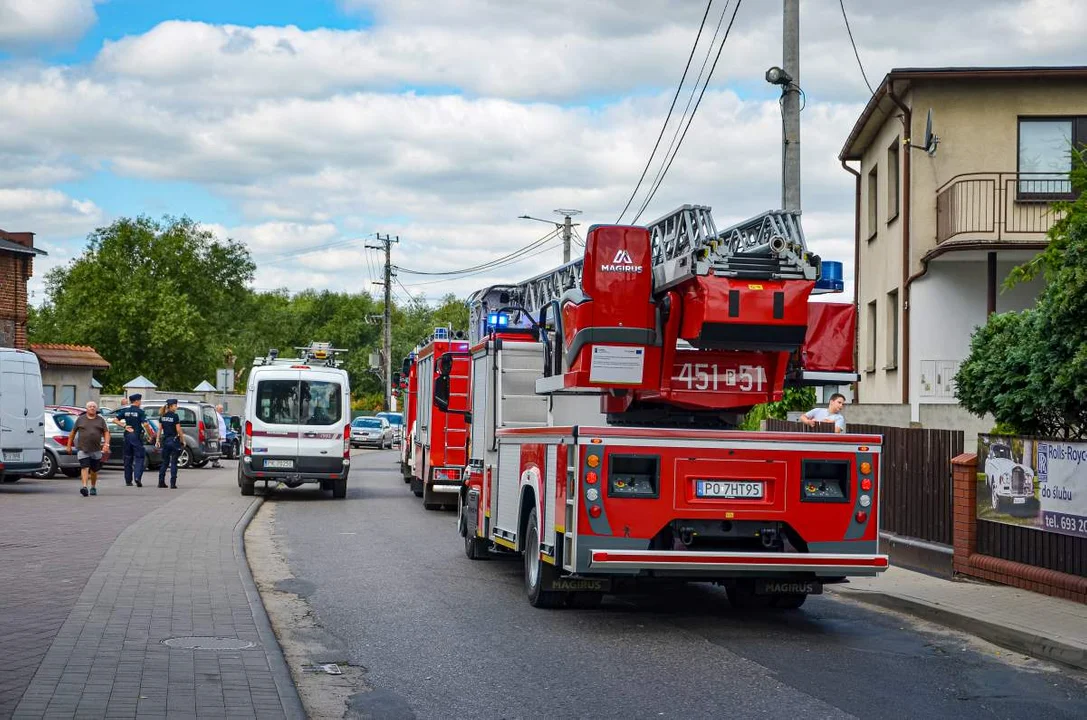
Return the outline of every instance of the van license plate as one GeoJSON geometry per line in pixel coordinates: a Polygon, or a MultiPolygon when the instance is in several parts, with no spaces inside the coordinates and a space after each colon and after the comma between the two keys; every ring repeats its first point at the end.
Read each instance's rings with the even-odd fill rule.
{"type": "Polygon", "coordinates": [[[294,467],[293,460],[288,459],[282,460],[270,459],[264,461],[264,468],[281,468],[290,469],[294,467]]]}
{"type": "Polygon", "coordinates": [[[3,450],[3,460],[7,462],[21,461],[22,457],[22,450],[3,450]]]}
{"type": "Polygon", "coordinates": [[[750,498],[759,499],[764,497],[764,483],[751,481],[700,480],[696,480],[696,497],[705,498],[724,498],[735,499],[750,498]]]}

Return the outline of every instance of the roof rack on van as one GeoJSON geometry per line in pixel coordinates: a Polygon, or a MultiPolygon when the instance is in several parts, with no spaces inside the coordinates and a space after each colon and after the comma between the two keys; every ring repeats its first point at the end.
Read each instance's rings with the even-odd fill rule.
{"type": "Polygon", "coordinates": [[[254,359],[254,366],[281,364],[294,364],[321,365],[331,367],[340,367],[341,362],[336,354],[347,353],[348,349],[335,348],[328,342],[319,342],[315,341],[306,346],[293,348],[299,352],[299,357],[293,358],[280,357],[278,348],[271,348],[265,357],[258,357],[254,359]]]}

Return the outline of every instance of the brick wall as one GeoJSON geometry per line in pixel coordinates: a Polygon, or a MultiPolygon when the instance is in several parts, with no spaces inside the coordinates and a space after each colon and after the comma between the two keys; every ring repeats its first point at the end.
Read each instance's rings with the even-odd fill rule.
{"type": "Polygon", "coordinates": [[[977,522],[976,515],[977,497],[977,462],[975,453],[965,453],[953,459],[954,568],[957,573],[1080,602],[1087,603],[1087,578],[977,553],[977,522]]]}
{"type": "Polygon", "coordinates": [[[26,319],[27,313],[27,280],[30,274],[31,260],[28,256],[22,256],[0,251],[0,346],[13,347],[27,349],[26,319]]]}

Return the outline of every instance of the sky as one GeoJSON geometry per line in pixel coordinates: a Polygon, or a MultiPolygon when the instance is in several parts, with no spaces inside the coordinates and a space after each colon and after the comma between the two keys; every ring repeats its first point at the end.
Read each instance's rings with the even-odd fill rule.
{"type": "MultiPolygon", "coordinates": [[[[375,232],[395,236],[396,297],[433,300],[449,292],[463,295],[491,283],[524,280],[562,261],[557,238],[496,271],[451,280],[416,274],[469,268],[528,246],[551,230],[520,215],[562,222],[556,208],[577,208],[581,236],[590,224],[615,222],[636,184],[659,133],[707,7],[703,0],[66,0],[0,0],[0,229],[33,232],[49,257],[36,260],[31,303],[44,302],[44,273],[82,254],[88,233],[122,216],[186,215],[249,247],[258,266],[253,287],[380,292],[375,232]]],[[[781,63],[781,0],[743,0],[701,104],[667,174],[640,217],[643,224],[687,203],[711,206],[719,229],[780,205],[780,120],[777,89],[762,80],[766,68],[781,63]]],[[[863,65],[873,86],[894,66],[1087,64],[1079,33],[1078,0],[845,1],[863,65]]],[[[843,23],[841,7],[833,0],[801,0],[801,41],[803,225],[811,251],[844,264],[848,295],[853,275],[853,180],[836,158],[869,95],[843,23]]],[[[736,7],[714,0],[672,123],[663,137],[666,147],[722,12],[736,7]]],[[[642,206],[648,185],[642,185],[634,206],[642,206]]]]}

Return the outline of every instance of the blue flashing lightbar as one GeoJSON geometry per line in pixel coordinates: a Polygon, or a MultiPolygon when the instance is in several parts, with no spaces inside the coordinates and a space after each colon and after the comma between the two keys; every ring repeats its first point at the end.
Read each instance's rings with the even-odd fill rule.
{"type": "Polygon", "coordinates": [[[506,328],[509,324],[509,316],[505,313],[493,312],[488,314],[487,319],[487,328],[506,328]]]}
{"type": "Polygon", "coordinates": [[[821,277],[816,283],[813,294],[818,294],[839,293],[844,292],[843,270],[842,263],[837,261],[822,261],[821,266],[821,277]]]}

